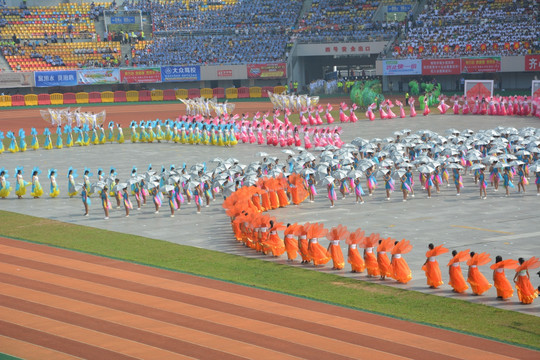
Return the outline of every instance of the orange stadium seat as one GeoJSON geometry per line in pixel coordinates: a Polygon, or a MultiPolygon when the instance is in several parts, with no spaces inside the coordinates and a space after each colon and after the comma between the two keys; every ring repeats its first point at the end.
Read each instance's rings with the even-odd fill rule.
{"type": "Polygon", "coordinates": [[[213,90],[209,88],[204,88],[200,90],[201,97],[207,98],[208,99],[213,97],[213,90]]]}
{"type": "Polygon", "coordinates": [[[126,96],[126,92],[124,91],[115,91],[114,94],[114,101],[115,103],[122,102],[127,102],[126,96]]]}
{"type": "Polygon", "coordinates": [[[216,97],[217,99],[221,99],[225,97],[225,90],[224,88],[220,88],[218,87],[213,89],[213,97],[216,97]]]}
{"type": "Polygon", "coordinates": [[[64,93],[63,96],[63,104],[75,104],[77,103],[76,98],[76,94],[74,93],[64,93]]]}
{"type": "Polygon", "coordinates": [[[12,102],[11,97],[10,95],[0,95],[0,107],[7,107],[12,106],[12,102]]]}
{"type": "Polygon", "coordinates": [[[99,92],[91,92],[89,93],[88,94],[88,102],[91,103],[101,103],[102,101],[101,97],[101,93],[99,92]]]}
{"type": "Polygon", "coordinates": [[[101,93],[101,102],[104,103],[110,103],[114,102],[114,93],[111,91],[106,91],[101,93]]]}
{"type": "Polygon", "coordinates": [[[201,97],[200,91],[201,90],[197,88],[193,88],[188,90],[188,98],[190,99],[197,98],[201,97]]]}
{"type": "Polygon", "coordinates": [[[163,100],[166,101],[172,101],[176,100],[176,95],[174,90],[172,89],[167,89],[163,91],[163,100]]]}
{"type": "Polygon", "coordinates": [[[239,88],[238,89],[238,98],[249,98],[250,94],[249,89],[248,87],[241,87],[239,88]]]}
{"type": "Polygon", "coordinates": [[[268,92],[272,92],[273,94],[274,89],[275,88],[270,86],[266,86],[262,88],[261,95],[262,98],[268,98],[268,92]]]}
{"type": "Polygon", "coordinates": [[[138,93],[138,101],[152,101],[151,94],[152,93],[148,90],[140,90],[138,93]]]}
{"type": "Polygon", "coordinates": [[[140,99],[140,92],[138,91],[132,90],[126,92],[126,98],[127,102],[138,102],[140,99]]]}
{"type": "Polygon", "coordinates": [[[49,105],[51,104],[50,95],[48,94],[39,94],[38,97],[38,104],[41,105],[49,105]]]}
{"type": "Polygon", "coordinates": [[[63,100],[64,95],[60,93],[54,93],[50,95],[50,101],[52,105],[60,105],[64,103],[63,100]]]}
{"type": "Polygon", "coordinates": [[[188,90],[184,89],[177,89],[175,92],[176,98],[178,99],[182,99],[184,100],[188,98],[188,90]]]}
{"type": "Polygon", "coordinates": [[[237,99],[238,97],[238,89],[236,88],[227,88],[225,92],[226,92],[226,98],[229,99],[237,99]]]}
{"type": "Polygon", "coordinates": [[[80,93],[76,93],[76,103],[79,104],[87,104],[89,101],[89,94],[86,92],[78,92],[80,93]]]}
{"type": "Polygon", "coordinates": [[[26,106],[34,106],[38,105],[38,96],[35,94],[26,94],[28,95],[24,95],[24,101],[26,106]]]}
{"type": "Polygon", "coordinates": [[[252,98],[261,98],[261,94],[262,90],[261,87],[253,87],[249,88],[249,97],[252,98]]]}
{"type": "Polygon", "coordinates": [[[152,101],[163,101],[163,90],[152,90],[151,93],[151,97],[152,101]]]}

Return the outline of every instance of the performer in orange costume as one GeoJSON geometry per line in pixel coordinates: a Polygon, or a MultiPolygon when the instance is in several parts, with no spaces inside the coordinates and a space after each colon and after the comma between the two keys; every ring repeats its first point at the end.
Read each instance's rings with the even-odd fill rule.
{"type": "Polygon", "coordinates": [[[309,225],[309,227],[307,230],[307,237],[309,241],[308,250],[311,257],[315,266],[323,265],[329,262],[331,258],[330,253],[317,241],[323,237],[327,235],[328,230],[324,228],[324,224],[314,223],[309,225]]]}
{"type": "Polygon", "coordinates": [[[294,237],[294,232],[297,225],[297,223],[293,224],[287,224],[287,228],[285,230],[284,235],[284,239],[285,249],[287,253],[288,261],[292,261],[297,257],[298,247],[298,243],[296,239],[294,237]]]}
{"type": "Polygon", "coordinates": [[[364,242],[363,247],[365,248],[364,253],[364,258],[367,270],[368,277],[377,276],[379,275],[379,267],[377,261],[377,259],[374,254],[373,251],[374,246],[378,243],[380,236],[379,234],[372,234],[368,238],[364,238],[364,242]]]}
{"type": "Polygon", "coordinates": [[[454,249],[452,253],[453,257],[448,264],[449,268],[449,276],[450,278],[449,285],[452,286],[454,292],[462,293],[469,288],[463,276],[462,271],[460,266],[460,262],[466,261],[469,257],[470,248],[469,249],[458,252],[454,249]]]}
{"type": "Polygon", "coordinates": [[[272,220],[268,223],[270,224],[269,235],[268,240],[263,242],[263,251],[265,254],[272,253],[274,257],[278,257],[282,255],[285,251],[285,246],[283,240],[278,236],[277,231],[285,228],[282,222],[276,223],[272,220]]]}
{"type": "Polygon", "coordinates": [[[503,300],[512,297],[514,291],[509,281],[505,275],[504,269],[516,269],[519,265],[518,261],[513,259],[509,259],[503,260],[501,256],[496,256],[496,263],[489,267],[494,270],[493,275],[494,286],[496,287],[497,291],[497,298],[503,300]]]}
{"type": "Polygon", "coordinates": [[[401,283],[405,283],[409,282],[412,278],[412,274],[407,262],[403,259],[402,254],[408,253],[412,250],[412,246],[408,240],[403,239],[400,241],[395,243],[392,252],[391,268],[392,272],[392,277],[397,281],[401,283]]]}
{"type": "Polygon", "coordinates": [[[436,288],[443,284],[440,268],[438,263],[436,259],[436,256],[443,254],[449,251],[448,249],[443,247],[443,244],[436,247],[431,243],[428,246],[429,250],[425,253],[427,258],[422,268],[425,272],[427,280],[427,284],[432,288],[436,288]]]}
{"type": "Polygon", "coordinates": [[[386,276],[391,277],[392,275],[391,266],[390,261],[386,253],[392,250],[394,246],[394,240],[390,238],[385,238],[387,239],[379,240],[379,244],[377,250],[377,261],[379,270],[380,278],[381,280],[385,280],[386,276]]]}
{"type": "Polygon", "coordinates": [[[341,248],[339,244],[340,240],[346,239],[349,234],[346,227],[341,225],[341,224],[331,229],[326,236],[330,243],[327,250],[331,255],[333,262],[333,270],[340,270],[344,268],[345,264],[343,254],[341,248]]]}
{"type": "Polygon", "coordinates": [[[291,199],[293,204],[297,205],[304,201],[309,195],[309,194],[305,187],[305,182],[300,174],[294,173],[288,176],[289,184],[289,191],[291,194],[291,199]]]}
{"type": "Polygon", "coordinates": [[[311,261],[311,257],[308,250],[309,244],[307,238],[307,230],[310,224],[306,223],[307,224],[295,226],[294,235],[298,237],[298,250],[302,258],[302,263],[305,264],[309,263],[311,261]]]}
{"type": "Polygon", "coordinates": [[[348,261],[351,265],[352,272],[358,272],[360,273],[364,271],[366,266],[364,261],[362,257],[359,252],[358,247],[362,242],[364,238],[364,232],[359,227],[357,230],[349,234],[347,241],[348,246],[348,261]]]}
{"type": "Polygon", "coordinates": [[[490,255],[484,252],[479,254],[472,252],[470,254],[470,258],[467,262],[468,267],[469,266],[467,282],[470,284],[472,291],[474,295],[480,295],[493,286],[490,284],[483,274],[479,271],[478,267],[486,264],[491,261],[490,255]]]}
{"type": "Polygon", "coordinates": [[[518,259],[520,266],[516,268],[516,274],[514,277],[514,281],[516,286],[518,297],[521,303],[525,304],[529,304],[533,303],[534,299],[538,297],[538,290],[534,289],[530,281],[530,276],[528,270],[540,267],[540,258],[532,257],[526,261],[522,258],[518,259]]]}

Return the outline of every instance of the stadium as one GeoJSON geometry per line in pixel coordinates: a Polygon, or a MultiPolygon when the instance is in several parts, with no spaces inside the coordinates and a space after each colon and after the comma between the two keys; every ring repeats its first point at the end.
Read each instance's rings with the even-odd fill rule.
{"type": "Polygon", "coordinates": [[[538,2],[515,0],[467,1],[447,0],[222,0],[40,1],[0,0],[0,285],[0,359],[189,359],[323,359],[537,359],[540,351],[539,232],[535,222],[540,196],[540,32],[538,2]]]}

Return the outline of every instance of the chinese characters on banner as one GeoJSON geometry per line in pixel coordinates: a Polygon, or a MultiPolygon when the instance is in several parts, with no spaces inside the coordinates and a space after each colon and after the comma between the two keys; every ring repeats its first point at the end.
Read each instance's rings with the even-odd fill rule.
{"type": "Polygon", "coordinates": [[[494,72],[501,72],[501,57],[494,56],[492,57],[481,57],[461,58],[461,73],[471,73],[494,72]]]}
{"type": "Polygon", "coordinates": [[[282,78],[286,77],[286,63],[270,63],[266,64],[247,64],[248,79],[256,79],[261,78],[265,79],[276,78],[282,78]]]}
{"type": "Polygon", "coordinates": [[[540,71],[540,55],[526,55],[525,58],[525,71],[540,71]]]}
{"type": "Polygon", "coordinates": [[[369,46],[355,45],[346,46],[344,45],[340,46],[334,45],[332,46],[325,46],[324,50],[325,54],[350,54],[367,53],[371,53],[371,47],[369,46]]]}
{"type": "Polygon", "coordinates": [[[383,75],[418,75],[422,74],[422,60],[418,59],[409,59],[407,60],[383,60],[383,75]]]}
{"type": "Polygon", "coordinates": [[[35,72],[34,74],[36,87],[41,87],[64,86],[72,86],[77,85],[77,73],[74,69],[73,71],[49,71],[35,72]]]}
{"type": "Polygon", "coordinates": [[[422,62],[422,75],[453,75],[461,73],[460,63],[460,59],[423,59],[422,62]]]}
{"type": "Polygon", "coordinates": [[[161,68],[148,68],[124,69],[120,70],[121,80],[122,83],[157,83],[161,82],[161,68]]]}
{"type": "Polygon", "coordinates": [[[167,66],[161,68],[161,77],[163,82],[170,82],[193,81],[200,81],[200,66],[167,66]]]}

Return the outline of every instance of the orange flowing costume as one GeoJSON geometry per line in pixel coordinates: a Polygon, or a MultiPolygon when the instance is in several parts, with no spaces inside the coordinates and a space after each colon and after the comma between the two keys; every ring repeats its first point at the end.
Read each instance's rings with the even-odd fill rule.
{"type": "Polygon", "coordinates": [[[379,271],[380,277],[392,277],[391,263],[388,257],[387,253],[393,249],[394,245],[394,240],[391,238],[386,238],[381,241],[377,248],[377,260],[379,271]]]}
{"type": "Polygon", "coordinates": [[[372,234],[368,238],[364,238],[364,242],[363,246],[365,249],[364,254],[364,258],[367,270],[368,276],[379,276],[379,267],[377,261],[377,259],[374,254],[373,251],[374,246],[378,243],[380,236],[379,234],[372,234]]]}
{"type": "Polygon", "coordinates": [[[308,191],[305,188],[305,183],[303,178],[300,174],[294,173],[289,176],[289,191],[291,194],[291,199],[293,204],[297,205],[304,201],[309,195],[308,191]]]}
{"type": "Polygon", "coordinates": [[[451,285],[454,291],[458,293],[462,293],[469,288],[463,276],[462,271],[460,266],[460,262],[466,261],[469,256],[470,249],[458,252],[450,261],[447,266],[449,266],[449,276],[450,278],[449,285],[451,285]]]}
{"type": "Polygon", "coordinates": [[[309,226],[307,233],[307,238],[309,239],[309,243],[308,247],[309,253],[313,261],[314,265],[323,265],[327,263],[331,260],[331,256],[327,249],[322,246],[318,241],[322,237],[326,236],[328,230],[324,228],[324,224],[314,223],[309,226]]]}
{"type": "Polygon", "coordinates": [[[478,267],[486,264],[491,261],[490,255],[484,252],[479,254],[477,253],[472,257],[468,260],[467,265],[469,266],[468,277],[467,281],[470,285],[473,293],[477,295],[481,295],[490,288],[493,287],[492,286],[483,274],[479,271],[478,267]]]}
{"type": "Polygon", "coordinates": [[[412,250],[412,246],[408,240],[403,239],[395,245],[392,251],[392,256],[393,254],[391,265],[392,273],[392,277],[397,281],[401,283],[408,283],[412,278],[412,274],[410,269],[406,261],[402,258],[402,254],[408,253],[412,250]]]}
{"type": "Polygon", "coordinates": [[[441,273],[436,257],[449,251],[448,249],[443,247],[443,245],[439,245],[433,249],[426,252],[427,261],[422,268],[425,272],[427,280],[427,284],[431,287],[437,288],[443,284],[441,273]]]}
{"type": "Polygon", "coordinates": [[[298,250],[302,258],[302,261],[306,262],[310,262],[311,261],[311,257],[308,250],[309,244],[307,238],[307,228],[308,230],[310,223],[305,223],[307,224],[296,226],[294,233],[298,238],[298,250]]]}
{"type": "Polygon", "coordinates": [[[263,251],[266,255],[271,252],[273,256],[278,257],[282,255],[285,251],[285,246],[283,240],[278,236],[277,231],[286,228],[281,221],[280,223],[276,223],[270,228],[269,232],[269,236],[267,241],[263,242],[263,251]]]}
{"type": "Polygon", "coordinates": [[[349,234],[346,227],[341,225],[341,224],[331,229],[326,236],[330,243],[328,249],[331,255],[333,262],[333,269],[340,270],[344,268],[345,264],[343,253],[339,244],[340,240],[346,239],[349,234]]]}
{"type": "Polygon", "coordinates": [[[284,234],[284,239],[285,249],[287,253],[288,260],[293,260],[297,257],[298,247],[298,242],[294,236],[295,228],[298,226],[296,222],[295,224],[290,225],[285,229],[284,234]]]}
{"type": "Polygon", "coordinates": [[[363,241],[364,237],[364,232],[359,228],[355,231],[350,233],[347,240],[348,248],[348,263],[351,263],[352,272],[356,272],[360,273],[364,271],[366,266],[364,261],[358,250],[358,245],[363,241]]]}
{"type": "Polygon", "coordinates": [[[514,290],[509,281],[505,275],[504,269],[515,269],[520,265],[517,261],[513,259],[507,259],[491,265],[490,267],[493,271],[494,269],[493,276],[494,285],[497,291],[497,296],[503,299],[506,299],[512,297],[514,290]]]}
{"type": "Polygon", "coordinates": [[[530,269],[534,269],[540,267],[540,258],[533,257],[522,264],[516,269],[517,279],[515,283],[518,296],[521,303],[525,304],[529,304],[533,303],[534,299],[538,297],[538,290],[534,289],[527,275],[527,271],[530,269]]]}

